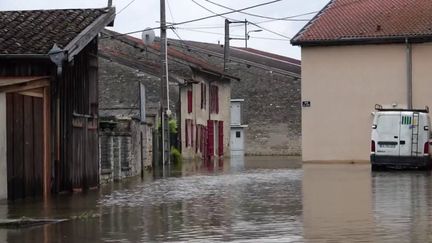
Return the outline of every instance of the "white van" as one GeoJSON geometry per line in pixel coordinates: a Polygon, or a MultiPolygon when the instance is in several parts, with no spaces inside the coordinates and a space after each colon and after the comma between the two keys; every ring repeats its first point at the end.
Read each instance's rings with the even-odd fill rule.
{"type": "Polygon", "coordinates": [[[374,118],[372,128],[371,154],[370,159],[373,170],[384,168],[404,168],[427,169],[431,169],[432,162],[431,158],[429,141],[430,135],[429,127],[430,127],[429,109],[418,110],[396,109],[384,109],[381,105],[376,105],[374,118]]]}

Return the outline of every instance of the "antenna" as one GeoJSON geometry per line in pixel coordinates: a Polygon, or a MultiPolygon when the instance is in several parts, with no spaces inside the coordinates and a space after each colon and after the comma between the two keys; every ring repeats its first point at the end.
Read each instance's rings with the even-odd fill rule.
{"type": "Polygon", "coordinates": [[[142,32],[142,39],[144,43],[145,46],[151,45],[154,42],[155,38],[155,33],[153,29],[147,28],[142,32]]]}

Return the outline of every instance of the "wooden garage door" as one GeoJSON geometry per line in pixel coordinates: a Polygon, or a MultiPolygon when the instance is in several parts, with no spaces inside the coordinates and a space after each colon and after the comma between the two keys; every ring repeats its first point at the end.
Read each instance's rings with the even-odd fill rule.
{"type": "Polygon", "coordinates": [[[43,194],[43,155],[44,151],[43,134],[43,98],[23,95],[12,93],[6,95],[7,101],[7,106],[6,110],[7,114],[7,166],[8,188],[8,198],[12,200],[32,196],[38,196],[43,194]]]}

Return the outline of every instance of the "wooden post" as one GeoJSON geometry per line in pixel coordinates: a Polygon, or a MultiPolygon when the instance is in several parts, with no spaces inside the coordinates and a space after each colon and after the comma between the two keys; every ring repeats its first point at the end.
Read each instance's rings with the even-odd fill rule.
{"type": "Polygon", "coordinates": [[[51,176],[51,146],[50,135],[51,131],[50,126],[51,128],[50,119],[51,121],[50,114],[50,86],[44,88],[43,101],[43,142],[44,146],[43,159],[44,163],[43,176],[44,180],[43,181],[43,194],[45,198],[50,194],[51,176]]]}

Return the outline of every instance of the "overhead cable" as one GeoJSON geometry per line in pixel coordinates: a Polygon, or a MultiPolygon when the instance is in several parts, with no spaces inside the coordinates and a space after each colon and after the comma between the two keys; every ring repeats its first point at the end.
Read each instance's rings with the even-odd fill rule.
{"type": "MultiPolygon", "coordinates": [[[[255,8],[271,4],[273,3],[283,1],[281,0],[274,0],[272,1],[271,1],[255,5],[236,10],[234,10],[226,12],[220,14],[216,14],[199,18],[175,23],[168,24],[166,27],[169,28],[172,26],[175,26],[190,23],[196,22],[212,18],[222,16],[241,11],[255,8]]],[[[160,29],[160,27],[154,27],[152,28],[148,28],[130,32],[120,34],[114,36],[119,36],[124,35],[133,34],[141,32],[145,30],[153,30],[160,29]]]]}
{"type": "MultiPolygon", "coordinates": [[[[289,19],[294,17],[292,17],[278,18],[261,15],[250,13],[242,11],[239,11],[239,13],[240,13],[251,16],[256,17],[272,20],[276,20],[293,21],[307,21],[305,20],[301,20],[293,19],[295,20],[291,20],[289,19]]],[[[205,1],[220,7],[230,10],[234,10],[234,9],[223,5],[212,1],[210,0],[203,0],[205,1]]],[[[195,0],[191,0],[193,1],[195,0]]]]}

